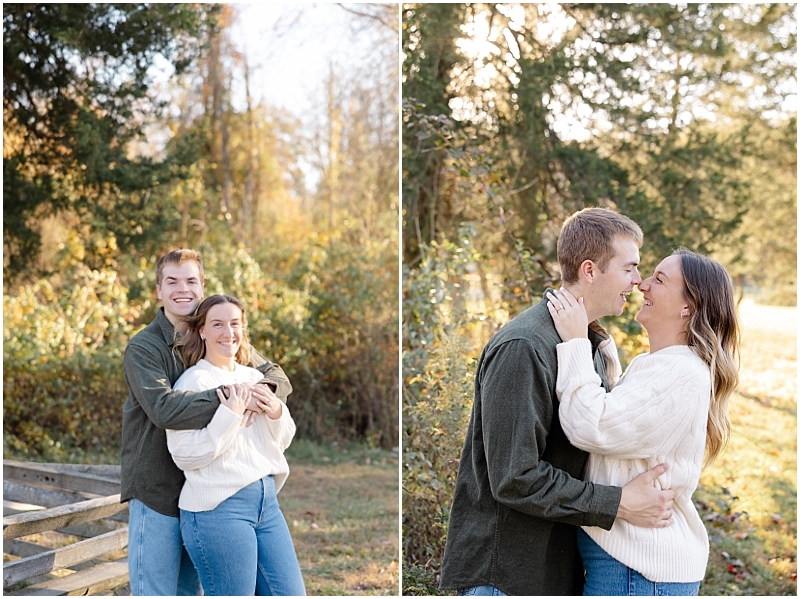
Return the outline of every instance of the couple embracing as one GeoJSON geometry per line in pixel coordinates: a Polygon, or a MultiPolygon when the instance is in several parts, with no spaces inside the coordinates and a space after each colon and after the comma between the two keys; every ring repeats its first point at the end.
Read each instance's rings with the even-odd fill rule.
{"type": "Polygon", "coordinates": [[[704,256],[682,249],[665,258],[651,276],[642,281],[637,269],[643,237],[638,225],[626,217],[602,208],[589,208],[573,214],[563,225],[557,250],[562,276],[562,290],[547,290],[542,301],[523,312],[494,335],[481,354],[476,373],[474,404],[458,471],[441,576],[441,587],[472,595],[697,595],[710,552],[707,534],[691,498],[699,482],[701,467],[715,459],[730,435],[726,404],[737,382],[738,327],[732,283],[722,265],[704,256]],[[614,342],[597,320],[604,316],[621,314],[634,285],[643,293],[644,303],[636,318],[648,332],[650,351],[633,359],[623,375],[614,342]]]}
{"type": "Polygon", "coordinates": [[[282,369],[265,358],[249,345],[245,307],[235,296],[213,295],[204,299],[204,273],[200,253],[190,250],[175,250],[163,256],[156,265],[156,292],[162,304],[153,322],[133,337],[125,350],[124,369],[130,392],[123,411],[121,500],[129,502],[128,568],[132,595],[306,595],[291,536],[276,497],[290,470],[283,454],[295,434],[295,425],[284,402],[293,389],[282,369]]]}

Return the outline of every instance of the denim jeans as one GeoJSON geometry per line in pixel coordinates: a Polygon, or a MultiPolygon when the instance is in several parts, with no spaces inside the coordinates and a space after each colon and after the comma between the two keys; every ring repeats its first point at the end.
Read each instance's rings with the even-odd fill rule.
{"type": "Polygon", "coordinates": [[[179,518],[166,516],[148,507],[137,499],[130,499],[129,504],[129,525],[128,560],[131,594],[135,596],[193,596],[202,595],[199,577],[182,543],[179,518]]]}
{"type": "Polygon", "coordinates": [[[578,546],[586,572],[586,582],[584,588],[584,596],[691,596],[698,595],[700,582],[687,583],[667,582],[654,582],[647,579],[638,572],[626,566],[609,555],[582,530],[578,528],[578,546]]]}
{"type": "Polygon", "coordinates": [[[458,596],[508,596],[504,593],[495,587],[488,585],[480,585],[482,586],[477,586],[460,589],[458,591],[458,596]]]}
{"type": "Polygon", "coordinates": [[[206,595],[269,595],[296,596],[305,595],[305,588],[290,533],[277,501],[274,478],[270,475],[242,489],[210,511],[192,512],[181,510],[180,527],[185,546],[197,569],[206,595]]]}

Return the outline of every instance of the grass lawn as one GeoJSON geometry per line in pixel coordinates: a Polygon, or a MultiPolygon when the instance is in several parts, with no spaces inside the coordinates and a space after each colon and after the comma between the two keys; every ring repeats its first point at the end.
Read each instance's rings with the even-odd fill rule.
{"type": "Polygon", "coordinates": [[[738,392],[733,399],[730,412],[733,427],[731,441],[727,449],[712,467],[705,470],[701,478],[701,487],[694,495],[695,502],[706,523],[711,541],[711,553],[706,577],[700,590],[700,595],[797,595],[797,529],[796,506],[797,493],[796,352],[797,346],[796,309],[762,306],[745,301],[740,307],[742,327],[741,380],[738,392]]]}
{"type": "Polygon", "coordinates": [[[292,472],[279,496],[281,507],[290,528],[309,595],[346,595],[395,596],[399,594],[399,476],[397,456],[384,451],[366,449],[362,445],[340,449],[295,441],[286,453],[292,472]]]}

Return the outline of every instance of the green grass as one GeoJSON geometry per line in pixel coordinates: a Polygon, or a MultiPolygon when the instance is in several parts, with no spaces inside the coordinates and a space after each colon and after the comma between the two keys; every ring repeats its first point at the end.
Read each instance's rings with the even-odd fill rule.
{"type": "Polygon", "coordinates": [[[744,302],[740,310],[743,329],[739,393],[734,396],[730,412],[733,427],[731,442],[716,464],[702,473],[701,486],[693,497],[707,525],[711,542],[711,553],[706,577],[700,590],[701,595],[796,595],[797,550],[796,539],[797,459],[796,390],[796,309],[760,306],[744,302]]]}
{"type": "Polygon", "coordinates": [[[320,445],[297,440],[286,452],[292,472],[279,496],[281,506],[290,528],[309,595],[399,595],[399,486],[397,458],[392,453],[357,445],[340,446],[320,445]]]}

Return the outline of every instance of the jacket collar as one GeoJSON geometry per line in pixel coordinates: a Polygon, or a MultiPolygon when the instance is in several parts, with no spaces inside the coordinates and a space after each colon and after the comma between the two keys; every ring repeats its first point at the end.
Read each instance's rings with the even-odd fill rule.
{"type": "Polygon", "coordinates": [[[177,339],[176,331],[174,326],[167,317],[163,307],[160,307],[157,311],[155,321],[167,345],[171,347],[177,339]]]}

